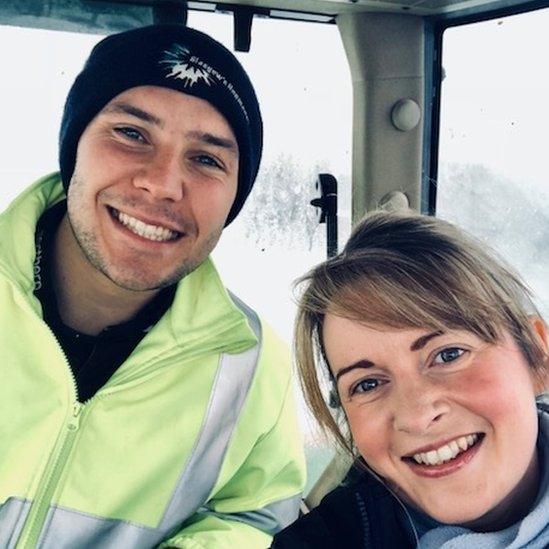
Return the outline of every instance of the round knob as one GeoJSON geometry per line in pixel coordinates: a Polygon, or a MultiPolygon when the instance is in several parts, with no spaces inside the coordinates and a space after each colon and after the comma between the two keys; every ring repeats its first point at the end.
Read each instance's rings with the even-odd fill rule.
{"type": "Polygon", "coordinates": [[[414,129],[418,124],[421,118],[421,111],[419,105],[412,99],[401,99],[393,107],[391,113],[392,124],[399,130],[404,131],[408,131],[414,129]]]}
{"type": "Polygon", "coordinates": [[[407,196],[403,192],[399,191],[391,191],[384,196],[379,202],[379,208],[389,212],[398,211],[406,211],[410,209],[410,204],[407,196]]]}

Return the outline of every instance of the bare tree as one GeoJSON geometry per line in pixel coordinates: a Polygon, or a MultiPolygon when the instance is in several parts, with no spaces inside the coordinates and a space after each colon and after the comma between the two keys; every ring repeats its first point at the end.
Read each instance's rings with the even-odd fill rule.
{"type": "Polygon", "coordinates": [[[320,163],[307,170],[291,156],[282,153],[272,162],[263,166],[244,210],[243,215],[247,236],[252,236],[259,245],[269,245],[282,244],[297,249],[311,249],[313,242],[313,238],[318,225],[319,214],[316,209],[310,205],[310,200],[319,194],[315,187],[317,175],[321,169],[320,163]]]}

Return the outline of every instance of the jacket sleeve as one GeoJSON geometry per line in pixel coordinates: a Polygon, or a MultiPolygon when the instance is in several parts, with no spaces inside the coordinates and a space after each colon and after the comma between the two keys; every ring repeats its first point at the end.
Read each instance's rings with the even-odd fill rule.
{"type": "Polygon", "coordinates": [[[160,546],[190,549],[265,549],[269,547],[274,534],[293,522],[297,518],[305,479],[305,467],[301,437],[298,429],[292,381],[289,372],[278,392],[275,387],[279,381],[272,378],[269,383],[269,375],[262,375],[247,405],[247,410],[239,424],[221,472],[221,479],[228,470],[232,471],[225,482],[221,480],[210,500],[184,526],[178,533],[160,546]],[[241,454],[241,441],[261,423],[262,411],[276,406],[278,411],[267,430],[256,439],[246,455],[241,454]]]}
{"type": "Polygon", "coordinates": [[[163,543],[160,548],[208,549],[222,549],[226,548],[237,549],[250,549],[254,548],[261,549],[267,549],[271,542],[271,536],[252,526],[232,520],[225,519],[208,513],[198,513],[193,519],[189,525],[169,540],[163,543]]]}

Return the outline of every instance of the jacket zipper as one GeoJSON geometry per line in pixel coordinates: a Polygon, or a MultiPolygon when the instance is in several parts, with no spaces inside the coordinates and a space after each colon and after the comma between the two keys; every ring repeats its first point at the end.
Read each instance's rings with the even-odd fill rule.
{"type": "Polygon", "coordinates": [[[24,549],[35,549],[37,545],[52,499],[78,431],[81,415],[84,405],[75,401],[71,415],[63,428],[51,454],[33,502],[17,547],[24,549]]]}
{"type": "MultiPolygon", "coordinates": [[[[42,320],[59,348],[63,356],[71,381],[71,393],[75,399],[70,416],[60,431],[41,478],[18,541],[16,547],[18,549],[36,549],[50,506],[52,499],[80,426],[81,414],[86,405],[77,400],[78,396],[76,380],[67,357],[56,336],[49,326],[42,320]]],[[[23,301],[28,304],[27,297],[15,286],[16,291],[23,297],[23,301]]],[[[30,313],[36,315],[35,311],[30,307],[30,313]]],[[[92,398],[86,402],[91,402],[92,398]]]]}
{"type": "MultiPolygon", "coordinates": [[[[77,383],[68,359],[56,336],[49,326],[42,319],[64,358],[65,363],[71,382],[71,390],[74,400],[72,412],[59,433],[39,482],[33,501],[16,545],[16,549],[36,549],[49,511],[51,502],[78,432],[80,425],[82,413],[95,399],[100,398],[97,394],[83,403],[78,401],[77,383]]],[[[27,298],[19,288],[15,286],[15,291],[21,295],[24,303],[28,304],[27,298]]],[[[36,315],[36,311],[29,307],[29,313],[36,315]]]]}
{"type": "MultiPolygon", "coordinates": [[[[72,394],[75,399],[71,415],[64,425],[59,433],[39,482],[35,496],[16,545],[16,549],[36,549],[46,520],[55,491],[78,433],[82,417],[82,413],[99,395],[95,395],[84,403],[78,402],[77,384],[68,359],[57,338],[47,323],[46,326],[52,337],[56,342],[64,358],[72,386],[72,394]]],[[[23,298],[23,302],[28,305],[27,296],[14,284],[15,291],[23,298]]],[[[36,315],[36,311],[29,306],[29,311],[32,315],[36,315]]]]}

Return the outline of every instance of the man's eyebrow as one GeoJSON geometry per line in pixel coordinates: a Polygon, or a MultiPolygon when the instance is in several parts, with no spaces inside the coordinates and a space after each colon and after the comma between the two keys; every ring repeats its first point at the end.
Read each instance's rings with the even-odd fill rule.
{"type": "Polygon", "coordinates": [[[345,374],[355,369],[365,369],[373,367],[374,363],[366,359],[362,359],[354,363],[339,370],[335,376],[335,380],[337,384],[340,377],[345,374]]]}
{"type": "Polygon", "coordinates": [[[230,138],[227,138],[212,134],[208,132],[191,131],[187,133],[187,136],[198,140],[208,144],[227,149],[235,153],[238,151],[238,147],[236,141],[230,138]]]}
{"type": "Polygon", "coordinates": [[[410,347],[410,351],[416,351],[422,349],[432,338],[437,337],[443,334],[443,332],[439,330],[422,336],[413,342],[410,347]]]}
{"type": "Polygon", "coordinates": [[[115,102],[106,106],[103,112],[110,113],[121,113],[130,115],[135,117],[145,122],[153,124],[160,127],[163,127],[163,123],[162,120],[150,113],[132,105],[128,103],[122,102],[115,102]]]}

